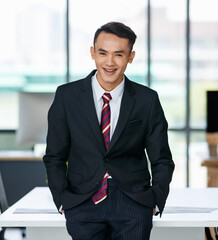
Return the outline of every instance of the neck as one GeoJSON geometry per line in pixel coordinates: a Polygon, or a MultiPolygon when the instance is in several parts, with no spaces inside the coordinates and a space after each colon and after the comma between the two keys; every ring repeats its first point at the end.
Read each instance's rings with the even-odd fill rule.
{"type": "Polygon", "coordinates": [[[101,81],[98,77],[98,73],[96,77],[99,84],[105,91],[109,92],[116,88],[122,81],[123,80],[123,76],[119,81],[113,82],[115,83],[105,82],[101,81]]]}

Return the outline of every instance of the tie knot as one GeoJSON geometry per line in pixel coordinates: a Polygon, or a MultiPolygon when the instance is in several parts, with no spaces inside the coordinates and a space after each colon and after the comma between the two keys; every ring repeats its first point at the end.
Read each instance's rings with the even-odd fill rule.
{"type": "Polygon", "coordinates": [[[112,98],[110,94],[111,93],[104,93],[102,97],[104,102],[105,103],[109,103],[112,98]]]}

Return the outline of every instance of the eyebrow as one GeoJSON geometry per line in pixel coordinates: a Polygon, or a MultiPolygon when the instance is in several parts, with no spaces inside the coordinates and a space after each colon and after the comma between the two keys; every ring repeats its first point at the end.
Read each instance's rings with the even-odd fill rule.
{"type": "Polygon", "coordinates": [[[100,48],[100,49],[97,50],[103,52],[108,52],[105,50],[100,48]]]}
{"type": "MultiPolygon", "coordinates": [[[[115,51],[115,53],[124,53],[124,50],[117,50],[119,51],[115,51]]],[[[98,51],[103,52],[105,52],[106,54],[107,51],[101,48],[99,49],[98,50],[98,51]]]]}
{"type": "Polygon", "coordinates": [[[124,51],[122,50],[118,50],[120,51],[115,51],[115,53],[124,53],[124,51]]]}

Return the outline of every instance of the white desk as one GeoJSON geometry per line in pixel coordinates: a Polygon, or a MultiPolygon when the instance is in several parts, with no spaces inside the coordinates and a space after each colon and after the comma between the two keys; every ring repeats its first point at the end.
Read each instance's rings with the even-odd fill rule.
{"type": "MultiPolygon", "coordinates": [[[[218,227],[218,188],[208,188],[206,189],[175,189],[170,192],[167,202],[167,207],[161,218],[158,216],[153,218],[153,228],[151,236],[151,240],[157,240],[161,239],[172,240],[194,240],[204,240],[204,227],[218,227]]],[[[27,240],[71,240],[65,228],[65,218],[57,212],[48,188],[44,187],[39,187],[34,189],[0,216],[0,226],[7,227],[26,227],[27,231],[27,240]]]]}

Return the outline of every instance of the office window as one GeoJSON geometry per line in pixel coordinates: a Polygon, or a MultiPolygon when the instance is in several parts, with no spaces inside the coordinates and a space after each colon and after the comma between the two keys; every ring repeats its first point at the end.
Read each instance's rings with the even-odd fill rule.
{"type": "Polygon", "coordinates": [[[190,26],[191,30],[190,41],[190,127],[191,131],[190,151],[190,187],[201,187],[206,186],[207,181],[206,174],[206,168],[201,166],[201,162],[208,158],[209,154],[205,136],[206,120],[206,90],[218,90],[218,72],[217,68],[218,58],[218,33],[217,29],[218,19],[217,11],[218,3],[216,0],[190,0],[190,26]],[[205,12],[201,10],[205,8],[205,12]]]}
{"type": "Polygon", "coordinates": [[[175,188],[182,188],[186,187],[187,172],[186,171],[186,136],[184,131],[169,131],[168,135],[169,139],[169,143],[174,161],[176,166],[174,171],[173,178],[171,186],[175,188]]]}
{"type": "MultiPolygon", "coordinates": [[[[151,88],[155,89],[158,93],[167,119],[170,129],[181,129],[185,127],[185,110],[186,88],[185,82],[186,80],[186,64],[185,45],[186,47],[185,36],[186,5],[184,0],[175,1],[171,0],[166,1],[158,0],[152,0],[151,3],[151,88]]],[[[176,166],[175,172],[173,178],[173,186],[184,187],[186,180],[186,144],[185,131],[169,133],[170,139],[170,145],[176,166]]]]}
{"type": "Polygon", "coordinates": [[[151,3],[151,87],[158,91],[164,109],[166,113],[170,128],[179,128],[184,127],[185,123],[185,79],[186,75],[185,60],[185,18],[186,20],[185,4],[185,0],[173,1],[152,0],[151,3]]]}
{"type": "Polygon", "coordinates": [[[130,26],[136,33],[138,37],[134,48],[136,55],[133,63],[128,66],[126,74],[130,78],[142,84],[147,85],[156,90],[159,94],[165,114],[169,124],[169,140],[176,166],[172,184],[173,187],[182,187],[186,186],[197,187],[206,186],[206,169],[200,166],[202,161],[209,155],[205,138],[206,114],[206,90],[218,90],[218,72],[217,68],[218,58],[218,33],[217,29],[218,17],[216,10],[218,6],[217,0],[164,0],[137,0],[137,4],[130,0],[111,0],[109,4],[100,0],[87,1],[27,0],[7,0],[0,3],[0,27],[1,31],[0,46],[0,150],[18,149],[15,140],[15,131],[18,125],[18,91],[38,92],[49,91],[53,92],[57,86],[69,80],[73,81],[85,76],[95,67],[89,52],[93,39],[93,35],[97,28],[108,21],[121,21],[130,26]],[[67,34],[68,24],[69,22],[69,35],[67,34]],[[188,25],[191,32],[186,31],[188,25]],[[187,20],[190,15],[190,24],[187,20]]]}
{"type": "Polygon", "coordinates": [[[66,64],[65,63],[65,15],[66,7],[64,1],[20,0],[8,0],[1,3],[0,10],[1,21],[0,22],[1,35],[0,44],[0,101],[0,129],[16,129],[18,125],[18,91],[54,91],[59,84],[65,81],[66,64]]]}
{"type": "Polygon", "coordinates": [[[191,38],[190,53],[191,67],[190,71],[191,81],[191,124],[192,128],[206,128],[206,90],[218,90],[218,69],[217,65],[218,61],[218,33],[217,29],[218,23],[218,17],[217,13],[218,3],[216,0],[192,0],[190,7],[191,31],[191,38]],[[202,11],[203,8],[206,11],[202,11]]]}
{"type": "Polygon", "coordinates": [[[190,156],[190,185],[192,188],[207,187],[207,171],[206,167],[202,167],[201,164],[204,160],[208,159],[209,154],[208,150],[208,146],[205,140],[205,132],[203,131],[192,131],[191,136],[190,147],[189,145],[190,151],[189,150],[190,156]]]}

